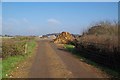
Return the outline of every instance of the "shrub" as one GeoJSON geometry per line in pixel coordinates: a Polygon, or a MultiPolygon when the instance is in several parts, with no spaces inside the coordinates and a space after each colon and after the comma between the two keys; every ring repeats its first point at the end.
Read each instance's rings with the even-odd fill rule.
{"type": "MultiPolygon", "coordinates": [[[[116,52],[120,52],[118,51],[119,49],[118,44],[119,46],[118,41],[118,23],[114,23],[107,21],[103,21],[101,22],[100,22],[94,25],[90,28],[89,27],[88,31],[84,32],[84,33],[81,37],[77,39],[79,43],[83,43],[86,47],[87,45],[84,44],[89,43],[94,43],[93,47],[94,45],[97,49],[97,47],[101,48],[99,46],[103,44],[106,49],[106,51],[111,52],[115,51],[116,52]]],[[[101,49],[103,49],[102,46],[101,49]]]]}
{"type": "Polygon", "coordinates": [[[18,41],[15,39],[5,39],[7,40],[3,40],[2,43],[2,58],[5,58],[9,56],[19,55],[23,55],[25,52],[25,47],[26,41],[18,41]]]}

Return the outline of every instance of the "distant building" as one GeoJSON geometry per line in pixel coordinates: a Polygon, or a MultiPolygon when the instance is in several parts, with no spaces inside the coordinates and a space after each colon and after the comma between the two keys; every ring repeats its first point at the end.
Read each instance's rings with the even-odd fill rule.
{"type": "Polygon", "coordinates": [[[40,35],[39,38],[42,38],[42,35],[40,35]]]}
{"type": "Polygon", "coordinates": [[[55,39],[57,37],[55,35],[51,35],[47,37],[50,39],[55,39]]]}

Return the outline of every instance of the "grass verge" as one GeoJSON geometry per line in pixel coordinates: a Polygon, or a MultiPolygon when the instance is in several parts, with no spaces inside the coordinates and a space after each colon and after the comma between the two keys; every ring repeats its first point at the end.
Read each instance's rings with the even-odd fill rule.
{"type": "Polygon", "coordinates": [[[31,56],[35,49],[36,43],[34,40],[32,41],[27,42],[28,47],[27,48],[27,53],[25,55],[21,55],[11,56],[3,60],[2,61],[2,77],[5,78],[9,77],[9,75],[8,75],[16,66],[18,64],[22,61],[23,61],[29,57],[30,56],[31,56]]]}
{"type": "Polygon", "coordinates": [[[120,78],[120,72],[117,72],[107,67],[101,65],[88,59],[83,56],[82,57],[79,53],[81,52],[76,51],[73,45],[66,45],[68,44],[64,45],[64,48],[69,51],[74,55],[79,58],[82,62],[86,62],[86,63],[91,65],[97,68],[98,68],[103,71],[107,74],[110,76],[108,77],[115,78],[120,78]]]}
{"type": "Polygon", "coordinates": [[[0,59],[0,80],[2,79],[2,59],[0,59]]]}

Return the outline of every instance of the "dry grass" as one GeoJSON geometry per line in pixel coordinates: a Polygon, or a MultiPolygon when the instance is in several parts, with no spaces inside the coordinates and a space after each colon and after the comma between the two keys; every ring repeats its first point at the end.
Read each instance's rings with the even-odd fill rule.
{"type": "Polygon", "coordinates": [[[118,48],[118,24],[117,23],[113,23],[106,21],[108,22],[102,21],[104,22],[100,22],[96,24],[90,28],[85,32],[83,33],[85,34],[81,35],[83,36],[77,39],[79,42],[80,43],[87,43],[85,42],[92,43],[96,43],[98,46],[102,44],[108,49],[106,50],[112,51],[115,47],[118,52],[119,48],[118,50],[119,46],[118,48]]]}
{"type": "Polygon", "coordinates": [[[7,38],[6,40],[6,38],[2,40],[2,57],[3,59],[10,56],[19,55],[24,55],[25,53],[25,46],[29,40],[34,39],[30,37],[31,38],[27,37],[17,37],[15,38],[10,38],[12,39],[7,38]]]}
{"type": "Polygon", "coordinates": [[[25,50],[25,46],[26,42],[22,41],[17,41],[12,39],[8,39],[2,42],[2,58],[7,58],[5,57],[11,56],[23,54],[25,50]]]}

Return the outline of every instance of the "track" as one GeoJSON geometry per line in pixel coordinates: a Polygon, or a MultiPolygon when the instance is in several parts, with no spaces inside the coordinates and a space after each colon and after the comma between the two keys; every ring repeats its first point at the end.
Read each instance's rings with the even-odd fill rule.
{"type": "Polygon", "coordinates": [[[37,54],[36,55],[32,66],[30,70],[29,77],[34,78],[46,78],[44,77],[49,78],[98,78],[103,77],[102,75],[96,72],[96,69],[95,69],[89,65],[86,65],[88,64],[82,62],[74,56],[69,53],[69,52],[62,50],[57,47],[56,46],[54,43],[49,43],[51,42],[44,40],[42,40],[38,42],[37,54]]]}
{"type": "Polygon", "coordinates": [[[17,71],[13,71],[12,75],[15,79],[16,77],[23,78],[105,78],[105,75],[101,73],[104,73],[102,72],[96,68],[81,61],[76,57],[71,54],[71,53],[61,49],[55,44],[50,42],[51,41],[45,40],[41,40],[37,41],[38,45],[36,51],[36,53],[27,60],[19,65],[21,67],[15,70],[17,71]]]}

